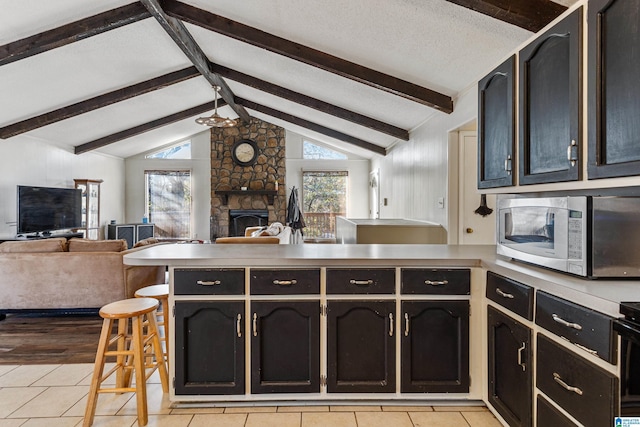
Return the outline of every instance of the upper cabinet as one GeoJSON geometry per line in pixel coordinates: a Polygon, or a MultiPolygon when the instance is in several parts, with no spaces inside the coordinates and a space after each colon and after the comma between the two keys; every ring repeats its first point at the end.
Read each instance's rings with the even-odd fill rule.
{"type": "Polygon", "coordinates": [[[581,91],[582,8],[579,8],[538,37],[519,52],[519,184],[530,184],[580,180],[580,141],[581,91]]]}
{"type": "Polygon", "coordinates": [[[588,5],[588,64],[589,150],[588,173],[589,178],[600,178],[636,175],[640,174],[640,120],[638,120],[640,109],[640,86],[637,81],[640,74],[640,32],[637,25],[640,20],[640,5],[639,1],[619,0],[591,0],[588,5]]]}
{"type": "Polygon", "coordinates": [[[513,170],[515,146],[514,123],[514,91],[515,55],[513,55],[478,82],[478,188],[494,188],[514,185],[514,177],[513,170]]]}

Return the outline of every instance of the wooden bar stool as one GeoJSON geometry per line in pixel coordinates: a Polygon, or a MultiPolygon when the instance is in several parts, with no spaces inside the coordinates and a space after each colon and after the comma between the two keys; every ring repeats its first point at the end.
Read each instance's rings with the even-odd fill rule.
{"type": "Polygon", "coordinates": [[[102,307],[99,312],[100,316],[104,319],[96,356],[94,371],[88,396],[83,426],[88,427],[92,425],[94,417],[99,393],[113,393],[136,392],[138,423],[142,427],[148,423],[146,385],[147,378],[157,369],[159,370],[163,391],[168,393],[168,376],[158,332],[156,317],[156,310],[159,305],[159,300],[152,298],[132,298],[108,304],[102,307]],[[100,385],[115,372],[116,383],[114,388],[104,388],[100,385]],[[104,371],[106,358],[116,356],[116,365],[104,375],[104,371]],[[132,371],[135,375],[135,387],[130,387],[130,382],[132,371]],[[113,327],[116,321],[118,326],[116,335],[112,336],[113,327]],[[153,358],[146,357],[150,348],[153,358]],[[115,346],[114,350],[109,349],[115,346]]]}
{"type": "Polygon", "coordinates": [[[160,306],[157,312],[157,321],[161,328],[159,329],[160,339],[164,345],[163,350],[166,362],[168,361],[169,347],[169,310],[168,306],[169,288],[169,284],[160,284],[156,285],[147,286],[137,290],[134,295],[138,298],[155,298],[160,302],[160,306]]]}

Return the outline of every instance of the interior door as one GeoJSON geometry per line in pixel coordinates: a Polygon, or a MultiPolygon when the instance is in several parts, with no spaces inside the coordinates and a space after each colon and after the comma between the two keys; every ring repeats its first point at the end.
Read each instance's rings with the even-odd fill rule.
{"type": "MultiPolygon", "coordinates": [[[[459,175],[460,190],[459,195],[459,233],[459,244],[495,244],[495,212],[483,216],[474,212],[481,205],[481,195],[477,189],[477,132],[463,131],[459,133],[460,156],[459,175]]],[[[495,195],[486,195],[487,205],[490,209],[495,209],[495,195]]]]}

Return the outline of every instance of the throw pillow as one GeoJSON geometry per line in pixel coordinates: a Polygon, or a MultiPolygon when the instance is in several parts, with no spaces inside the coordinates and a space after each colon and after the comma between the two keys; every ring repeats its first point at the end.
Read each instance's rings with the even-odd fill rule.
{"type": "Polygon", "coordinates": [[[160,241],[156,238],[147,238],[137,242],[134,246],[134,248],[145,246],[158,243],[160,241]]]}
{"type": "Polygon", "coordinates": [[[72,238],[69,242],[69,252],[120,252],[128,249],[126,240],[122,239],[116,240],[89,240],[77,238],[72,238]]]}
{"type": "Polygon", "coordinates": [[[281,233],[284,229],[284,227],[282,223],[278,222],[274,222],[268,226],[266,230],[266,234],[272,236],[276,236],[281,233]]]}
{"type": "Polygon", "coordinates": [[[0,252],[5,253],[28,253],[51,252],[65,252],[67,249],[67,239],[63,237],[55,238],[24,241],[8,241],[0,244],[0,252]]]}

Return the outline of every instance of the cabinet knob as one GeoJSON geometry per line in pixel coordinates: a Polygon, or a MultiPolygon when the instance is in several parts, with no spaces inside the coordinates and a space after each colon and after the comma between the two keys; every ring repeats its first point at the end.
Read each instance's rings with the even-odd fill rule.
{"type": "Polygon", "coordinates": [[[472,234],[474,232],[473,228],[466,228],[466,230],[465,230],[467,234],[472,234]]]}

